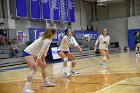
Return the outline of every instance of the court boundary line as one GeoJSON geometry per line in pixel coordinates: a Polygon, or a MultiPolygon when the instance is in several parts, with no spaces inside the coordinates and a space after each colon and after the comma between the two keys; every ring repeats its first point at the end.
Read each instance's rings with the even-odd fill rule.
{"type": "Polygon", "coordinates": [[[102,93],[103,91],[112,87],[119,84],[120,83],[126,81],[130,79],[140,78],[140,77],[135,77],[127,79],[126,79],[118,82],[106,87],[95,92],[85,92],[88,93],[102,93]]]}

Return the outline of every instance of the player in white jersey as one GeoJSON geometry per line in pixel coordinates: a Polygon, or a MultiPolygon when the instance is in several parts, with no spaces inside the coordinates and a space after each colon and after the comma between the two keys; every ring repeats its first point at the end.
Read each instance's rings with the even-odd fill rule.
{"type": "Polygon", "coordinates": [[[68,68],[67,65],[68,59],[72,60],[72,68],[71,72],[75,74],[77,74],[79,73],[74,70],[74,69],[77,62],[77,60],[75,56],[70,52],[69,47],[72,45],[76,47],[81,54],[82,52],[82,50],[79,45],[75,39],[72,35],[72,33],[70,29],[66,29],[65,32],[66,36],[64,36],[61,42],[59,47],[58,48],[58,55],[63,59],[64,63],[63,66],[64,64],[64,75],[67,76],[71,76],[71,73],[68,72],[68,68]]]}
{"type": "Polygon", "coordinates": [[[48,51],[50,45],[52,41],[52,38],[54,38],[56,34],[56,30],[53,28],[48,28],[41,37],[36,40],[31,44],[27,47],[25,49],[23,53],[24,58],[27,63],[27,64],[30,68],[30,71],[28,75],[27,76],[27,80],[23,89],[23,93],[33,93],[35,92],[31,90],[30,86],[30,82],[33,78],[38,68],[39,65],[41,68],[42,75],[44,80],[44,86],[54,86],[54,84],[49,81],[46,73],[46,65],[47,67],[45,60],[46,55],[48,51]]]}
{"type": "Polygon", "coordinates": [[[106,68],[108,68],[105,63],[106,60],[109,59],[109,54],[108,47],[110,43],[110,36],[108,34],[108,30],[107,29],[103,29],[103,33],[100,35],[99,36],[96,41],[94,50],[95,52],[98,44],[99,42],[99,48],[100,52],[103,57],[102,62],[101,60],[100,65],[106,68]]]}

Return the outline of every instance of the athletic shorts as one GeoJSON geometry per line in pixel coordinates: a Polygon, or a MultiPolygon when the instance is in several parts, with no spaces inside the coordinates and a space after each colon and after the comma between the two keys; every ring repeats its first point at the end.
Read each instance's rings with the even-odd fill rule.
{"type": "Polygon", "coordinates": [[[59,52],[64,52],[66,54],[70,51],[60,51],[62,50],[56,52],[59,54],[59,52]]]}
{"type": "Polygon", "coordinates": [[[23,57],[30,56],[32,55],[24,51],[23,52],[23,57]]]}

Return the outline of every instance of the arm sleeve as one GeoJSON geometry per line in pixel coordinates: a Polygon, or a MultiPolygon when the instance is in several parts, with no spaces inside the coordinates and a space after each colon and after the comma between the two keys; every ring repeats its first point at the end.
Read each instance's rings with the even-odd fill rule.
{"type": "Polygon", "coordinates": [[[95,45],[96,47],[99,42],[99,40],[100,36],[99,36],[96,41],[95,45]]]}
{"type": "Polygon", "coordinates": [[[50,40],[46,39],[44,41],[43,39],[43,44],[41,49],[39,53],[37,58],[41,58],[44,53],[46,56],[47,53],[45,51],[46,49],[50,44],[51,43],[50,40]]]}
{"type": "Polygon", "coordinates": [[[72,45],[76,47],[78,45],[79,45],[73,36],[73,43],[71,40],[72,45]]]}
{"type": "Polygon", "coordinates": [[[45,51],[44,54],[45,58],[47,55],[47,51],[45,51]]]}
{"type": "Polygon", "coordinates": [[[108,42],[107,44],[109,45],[110,43],[110,37],[109,35],[108,42]]]}
{"type": "Polygon", "coordinates": [[[72,38],[70,39],[67,37],[65,37],[64,40],[66,40],[66,41],[71,43],[72,45],[76,47],[78,45],[79,45],[75,39],[74,37],[70,37],[72,38]]]}

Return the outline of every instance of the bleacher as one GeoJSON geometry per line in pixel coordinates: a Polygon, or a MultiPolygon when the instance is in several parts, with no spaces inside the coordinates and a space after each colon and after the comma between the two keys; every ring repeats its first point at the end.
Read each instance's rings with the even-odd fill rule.
{"type": "Polygon", "coordinates": [[[20,65],[25,63],[23,57],[18,57],[20,58],[10,58],[4,59],[0,59],[0,69],[2,67],[11,66],[20,65]]]}
{"type": "Polygon", "coordinates": [[[9,54],[9,46],[0,46],[0,59],[5,59],[10,57],[9,54]]]}
{"type": "Polygon", "coordinates": [[[83,57],[81,58],[88,56],[95,56],[95,54],[92,49],[91,51],[90,48],[87,48],[83,46],[85,45],[80,45],[81,49],[82,47],[83,54],[79,53],[75,47],[73,46],[70,47],[71,52],[78,58],[80,58],[83,57]]]}
{"type": "Polygon", "coordinates": [[[23,57],[15,58],[11,58],[10,54],[9,49],[10,46],[0,46],[0,68],[3,67],[9,66],[20,65],[25,63],[23,59],[23,57]]]}
{"type": "Polygon", "coordinates": [[[119,45],[119,42],[111,42],[109,47],[109,51],[112,53],[122,52],[121,51],[121,49],[119,45]]]}
{"type": "MultiPolygon", "coordinates": [[[[25,64],[23,57],[15,58],[10,58],[9,51],[9,46],[5,47],[6,46],[0,46],[0,67],[12,66],[25,64]]],[[[98,49],[96,53],[94,51],[93,53],[93,48],[89,47],[85,47],[85,45],[80,45],[83,51],[83,54],[80,54],[74,46],[71,46],[70,49],[73,54],[78,58],[83,58],[90,57],[99,56],[102,54],[100,54],[98,49]]],[[[109,50],[111,54],[116,53],[120,53],[121,52],[121,48],[119,46],[118,42],[112,42],[110,46],[109,45],[109,50]]]]}

